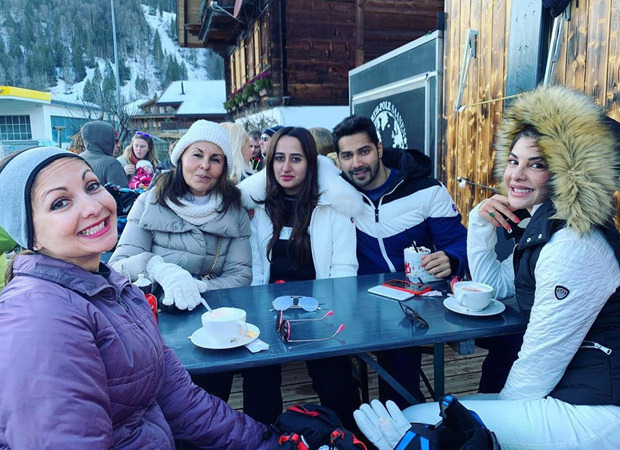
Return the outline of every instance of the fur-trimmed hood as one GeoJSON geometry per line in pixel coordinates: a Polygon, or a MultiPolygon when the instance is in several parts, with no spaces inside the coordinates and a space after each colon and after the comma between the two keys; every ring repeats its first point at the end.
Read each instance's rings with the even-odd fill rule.
{"type": "MultiPolygon", "coordinates": [[[[346,216],[355,217],[360,214],[363,208],[363,200],[361,194],[351,185],[339,176],[340,171],[329,158],[319,155],[318,160],[318,184],[319,198],[318,205],[329,205],[339,212],[346,216]]],[[[256,202],[265,200],[266,194],[266,170],[264,169],[259,172],[247,178],[237,185],[242,192],[242,204],[245,209],[252,209],[265,206],[256,202]]]]}
{"type": "Polygon", "coordinates": [[[504,193],[506,188],[501,181],[507,164],[511,145],[517,134],[527,126],[533,127],[541,136],[537,143],[552,175],[550,181],[552,189],[551,197],[557,213],[552,218],[566,221],[567,225],[582,233],[589,231],[593,226],[603,226],[609,223],[614,213],[613,194],[618,186],[618,160],[615,149],[615,141],[603,109],[594,103],[592,99],[582,93],[561,86],[541,87],[524,94],[508,107],[496,138],[495,176],[499,180],[504,193]]]}

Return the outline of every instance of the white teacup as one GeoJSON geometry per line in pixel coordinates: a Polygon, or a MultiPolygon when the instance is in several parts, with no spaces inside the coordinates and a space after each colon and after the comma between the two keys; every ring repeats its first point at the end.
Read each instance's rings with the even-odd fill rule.
{"type": "Polygon", "coordinates": [[[246,321],[246,312],[242,309],[230,307],[221,307],[202,314],[202,324],[208,336],[216,342],[223,344],[233,342],[246,335],[248,328],[246,321]]]}
{"type": "Polygon", "coordinates": [[[466,309],[473,311],[479,311],[487,307],[493,298],[494,291],[493,287],[485,284],[471,281],[462,281],[454,284],[454,295],[459,304],[466,309]]]}

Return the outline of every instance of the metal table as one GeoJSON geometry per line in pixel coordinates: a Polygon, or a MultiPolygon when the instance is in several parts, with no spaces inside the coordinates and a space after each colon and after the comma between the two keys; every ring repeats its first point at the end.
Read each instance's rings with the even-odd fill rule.
{"type": "MultiPolygon", "coordinates": [[[[419,313],[429,324],[429,328],[425,330],[414,327],[404,316],[397,301],[367,293],[367,289],[391,278],[405,279],[404,272],[308,281],[209,291],[204,295],[211,307],[232,306],[247,310],[247,321],[260,329],[260,338],[270,345],[269,350],[253,354],[243,347],[225,350],[209,350],[195,347],[188,338],[201,324],[201,315],[205,309],[199,306],[194,312],[175,314],[160,313],[159,328],[166,342],[175,352],[186,369],[193,374],[240,370],[244,368],[345,355],[358,355],[390,383],[395,382],[367,353],[376,351],[426,345],[434,345],[435,385],[435,396],[444,395],[444,343],[468,341],[473,348],[473,339],[521,332],[525,330],[526,324],[513,299],[506,302],[506,309],[502,314],[488,317],[472,317],[451,312],[443,306],[443,297],[415,297],[404,302],[419,313]],[[314,318],[331,309],[335,314],[321,321],[295,324],[292,328],[292,337],[300,339],[330,336],[342,322],[347,327],[333,339],[317,342],[285,344],[279,337],[275,327],[275,311],[271,311],[271,301],[279,295],[303,295],[318,298],[322,311],[309,313],[295,308],[285,311],[285,318],[314,318]]],[[[399,385],[393,386],[414,404],[413,397],[399,385]]]]}

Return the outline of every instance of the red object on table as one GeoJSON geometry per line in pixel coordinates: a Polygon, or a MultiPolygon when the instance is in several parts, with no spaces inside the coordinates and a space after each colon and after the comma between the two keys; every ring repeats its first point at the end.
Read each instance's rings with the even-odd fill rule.
{"type": "Polygon", "coordinates": [[[152,294],[145,294],[145,297],[154,315],[156,322],[158,322],[157,307],[157,298],[152,294]]]}

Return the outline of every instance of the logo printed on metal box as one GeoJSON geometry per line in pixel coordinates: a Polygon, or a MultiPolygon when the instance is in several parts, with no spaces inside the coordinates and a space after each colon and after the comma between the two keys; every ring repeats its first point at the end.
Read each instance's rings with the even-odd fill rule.
{"type": "Polygon", "coordinates": [[[381,101],[374,109],[371,115],[371,119],[375,126],[379,139],[385,147],[399,148],[404,149],[408,148],[407,135],[405,124],[400,113],[394,104],[389,101],[381,101]]]}

